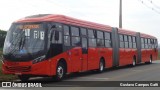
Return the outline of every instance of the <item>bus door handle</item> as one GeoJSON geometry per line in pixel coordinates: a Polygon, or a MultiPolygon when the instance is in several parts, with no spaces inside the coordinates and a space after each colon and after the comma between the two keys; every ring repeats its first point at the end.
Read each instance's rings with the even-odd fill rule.
{"type": "Polygon", "coordinates": [[[83,58],[80,58],[80,60],[83,60],[83,58]]]}

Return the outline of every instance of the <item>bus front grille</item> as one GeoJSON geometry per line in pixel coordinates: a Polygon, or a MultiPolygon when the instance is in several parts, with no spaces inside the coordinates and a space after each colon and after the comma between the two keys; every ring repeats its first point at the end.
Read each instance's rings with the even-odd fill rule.
{"type": "Polygon", "coordinates": [[[31,66],[13,66],[15,67],[11,66],[6,66],[6,70],[12,72],[27,72],[31,71],[31,66]]]}

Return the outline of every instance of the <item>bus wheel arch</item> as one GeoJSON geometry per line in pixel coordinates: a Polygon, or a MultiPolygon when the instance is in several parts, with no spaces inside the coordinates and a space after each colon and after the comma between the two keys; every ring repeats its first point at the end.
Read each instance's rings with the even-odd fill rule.
{"type": "Polygon", "coordinates": [[[66,75],[67,69],[67,64],[65,59],[62,58],[58,60],[60,61],[57,62],[56,71],[56,75],[54,76],[54,80],[57,81],[61,81],[64,77],[66,75]]]}
{"type": "Polygon", "coordinates": [[[57,64],[58,66],[58,63],[62,63],[64,65],[65,69],[65,73],[67,73],[68,69],[67,71],[67,63],[65,59],[63,58],[59,59],[59,60],[57,64]]]}

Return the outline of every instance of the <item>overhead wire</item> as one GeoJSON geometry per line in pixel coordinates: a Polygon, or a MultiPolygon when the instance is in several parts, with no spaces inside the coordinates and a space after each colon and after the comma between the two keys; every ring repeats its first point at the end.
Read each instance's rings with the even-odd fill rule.
{"type": "MultiPolygon", "coordinates": [[[[152,7],[147,4],[145,4],[147,3],[143,1],[145,0],[137,0],[139,1],[145,6],[150,9],[159,14],[160,14],[160,11],[158,10],[154,7],[152,7]]],[[[153,2],[150,0],[150,4],[152,2],[153,5],[153,2]]]]}

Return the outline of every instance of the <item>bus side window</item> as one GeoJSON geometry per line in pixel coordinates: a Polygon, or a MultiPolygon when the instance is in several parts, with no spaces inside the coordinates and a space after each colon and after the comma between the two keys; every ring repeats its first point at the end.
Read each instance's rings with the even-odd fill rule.
{"type": "Polygon", "coordinates": [[[123,35],[119,35],[120,47],[120,48],[124,48],[124,40],[123,35]]]}
{"type": "Polygon", "coordinates": [[[143,50],[145,46],[144,42],[144,38],[141,38],[141,47],[143,50]]]}
{"type": "Polygon", "coordinates": [[[105,47],[112,47],[111,36],[111,34],[107,32],[104,32],[105,40],[105,47]]]}
{"type": "Polygon", "coordinates": [[[86,37],[87,35],[87,30],[85,28],[81,28],[80,31],[81,31],[81,35],[86,37]]]}
{"type": "Polygon", "coordinates": [[[97,36],[96,34],[97,38],[97,46],[104,46],[104,33],[101,31],[97,31],[97,36]]]}
{"type": "Polygon", "coordinates": [[[132,38],[133,46],[133,48],[137,48],[136,41],[136,37],[134,35],[132,38]]]}
{"type": "Polygon", "coordinates": [[[129,46],[129,48],[132,48],[133,47],[132,38],[131,36],[128,36],[129,46]]]}
{"type": "Polygon", "coordinates": [[[128,45],[128,36],[126,35],[124,35],[125,47],[126,48],[130,47],[128,45]]]}
{"type": "Polygon", "coordinates": [[[66,46],[70,46],[71,42],[70,39],[71,41],[70,35],[70,31],[69,26],[65,25],[63,25],[63,29],[64,37],[64,45],[66,46]]]}
{"type": "Polygon", "coordinates": [[[81,41],[79,35],[80,37],[80,31],[78,27],[73,27],[72,25],[71,30],[71,34],[72,36],[71,41],[72,39],[71,43],[72,41],[72,46],[81,46],[81,41]]]}
{"type": "Polygon", "coordinates": [[[69,30],[69,26],[65,25],[63,27],[64,35],[70,35],[69,30]]]}
{"type": "Polygon", "coordinates": [[[145,39],[145,47],[147,50],[148,46],[148,41],[145,37],[144,41],[145,39]]]}

